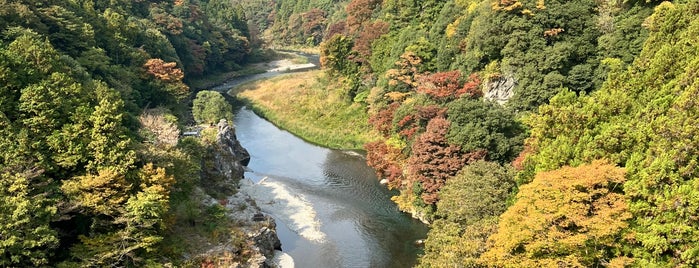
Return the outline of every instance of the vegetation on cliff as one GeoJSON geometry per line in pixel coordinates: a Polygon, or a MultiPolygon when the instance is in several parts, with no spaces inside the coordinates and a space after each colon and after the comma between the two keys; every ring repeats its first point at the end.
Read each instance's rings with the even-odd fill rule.
{"type": "Polygon", "coordinates": [[[179,263],[190,249],[183,243],[170,243],[172,235],[180,225],[202,225],[212,217],[190,195],[199,182],[203,163],[191,149],[192,142],[177,143],[181,125],[190,122],[186,103],[191,93],[186,83],[191,78],[234,70],[248,61],[252,50],[246,28],[212,13],[215,9],[209,1],[58,1],[0,1],[0,149],[0,266],[19,267],[55,266],[146,266],[161,263],[179,263]]]}

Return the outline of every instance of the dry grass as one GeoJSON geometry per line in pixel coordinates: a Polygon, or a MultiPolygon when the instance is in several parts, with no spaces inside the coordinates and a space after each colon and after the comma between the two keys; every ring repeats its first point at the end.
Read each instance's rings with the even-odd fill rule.
{"type": "Polygon", "coordinates": [[[254,110],[275,124],[308,141],[331,148],[352,149],[361,149],[365,143],[376,139],[378,135],[367,123],[368,117],[364,106],[341,97],[336,89],[341,87],[340,83],[336,81],[331,82],[321,70],[291,74],[246,84],[232,90],[231,94],[236,94],[239,98],[252,104],[254,110]]]}

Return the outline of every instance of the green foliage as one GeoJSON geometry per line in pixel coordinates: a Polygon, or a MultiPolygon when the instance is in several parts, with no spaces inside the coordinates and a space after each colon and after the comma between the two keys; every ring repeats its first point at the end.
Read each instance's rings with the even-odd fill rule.
{"type": "Polygon", "coordinates": [[[215,124],[221,119],[226,119],[230,122],[232,122],[232,107],[220,93],[215,91],[208,91],[204,90],[199,92],[193,102],[192,113],[195,119],[198,123],[211,124],[215,124]]]}
{"type": "Polygon", "coordinates": [[[440,201],[437,205],[436,215],[437,219],[432,225],[425,244],[425,254],[420,260],[420,267],[451,267],[455,266],[474,267],[479,267],[478,257],[486,250],[486,241],[489,235],[497,231],[497,218],[507,208],[507,201],[515,185],[514,180],[514,170],[493,162],[477,161],[465,167],[455,176],[449,179],[440,191],[440,201]]]}
{"type": "Polygon", "coordinates": [[[162,106],[166,109],[179,109],[189,93],[184,75],[193,76],[232,70],[244,62],[250,50],[245,23],[241,19],[227,25],[214,18],[210,21],[208,11],[199,10],[207,1],[166,1],[157,3],[138,1],[22,1],[0,1],[0,159],[0,266],[140,266],[151,263],[170,222],[166,221],[172,194],[185,200],[198,180],[199,164],[174,146],[179,132],[175,124],[168,124],[164,132],[158,132],[157,140],[168,145],[156,148],[148,144],[139,146],[137,133],[155,133],[159,122],[149,125],[148,131],[140,131],[136,117],[145,107],[162,106]],[[159,64],[147,65],[148,59],[162,59],[159,64]]]}
{"type": "Polygon", "coordinates": [[[0,172],[0,223],[0,238],[0,266],[38,266],[49,265],[48,261],[52,254],[52,250],[58,246],[58,237],[55,230],[50,227],[50,222],[55,219],[57,208],[53,201],[44,194],[37,190],[35,185],[42,183],[42,171],[37,169],[17,170],[11,170],[6,166],[0,172]]]}
{"type": "Polygon", "coordinates": [[[347,76],[354,76],[358,71],[358,67],[356,63],[351,60],[351,58],[356,56],[356,52],[352,50],[353,42],[351,38],[343,35],[335,35],[329,40],[327,40],[321,44],[321,65],[329,70],[331,74],[339,74],[347,76]]]}
{"type": "Polygon", "coordinates": [[[472,152],[480,150],[486,150],[488,159],[504,163],[510,161],[519,153],[524,137],[524,132],[522,126],[514,119],[514,115],[496,104],[467,98],[461,98],[449,104],[448,117],[453,124],[449,131],[447,137],[450,143],[460,145],[463,151],[468,152],[472,152]]]}
{"type": "Polygon", "coordinates": [[[528,160],[528,165],[538,171],[552,170],[567,164],[576,165],[589,162],[596,158],[606,158],[621,166],[628,167],[627,181],[623,187],[630,202],[629,209],[633,216],[631,230],[633,240],[627,243],[638,266],[691,266],[697,263],[696,233],[699,227],[693,219],[696,215],[696,204],[690,201],[696,197],[695,136],[696,108],[692,99],[697,90],[695,71],[699,57],[694,41],[697,31],[696,3],[678,4],[663,3],[656,8],[654,14],[645,20],[649,35],[639,56],[627,70],[612,66],[612,70],[602,89],[591,94],[577,97],[571,93],[560,94],[551,104],[540,108],[538,115],[531,118],[532,134],[529,144],[535,150],[528,160]]]}

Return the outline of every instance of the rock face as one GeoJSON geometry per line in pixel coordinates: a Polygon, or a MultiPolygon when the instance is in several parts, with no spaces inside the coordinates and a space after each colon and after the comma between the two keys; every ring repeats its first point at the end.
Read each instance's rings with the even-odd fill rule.
{"type": "MultiPolygon", "coordinates": [[[[250,256],[246,263],[240,263],[238,267],[277,267],[274,261],[275,251],[281,250],[281,243],[276,232],[276,224],[273,218],[263,213],[252,198],[246,193],[237,191],[240,181],[244,179],[245,166],[250,162],[250,155],[241,145],[236,137],[234,127],[223,118],[218,124],[218,133],[216,137],[216,142],[209,154],[210,163],[204,163],[204,173],[202,177],[202,185],[207,196],[205,201],[208,205],[219,204],[225,205],[228,211],[227,215],[230,220],[236,222],[242,231],[245,239],[251,246],[252,252],[246,253],[250,256]]],[[[220,256],[232,252],[237,252],[241,250],[231,245],[230,241],[215,245],[207,251],[205,255],[214,256],[220,256]]]]}
{"type": "Polygon", "coordinates": [[[236,136],[234,127],[229,124],[226,119],[221,119],[217,125],[218,129],[218,133],[216,137],[216,141],[219,148],[221,150],[226,154],[233,158],[235,162],[237,162],[244,166],[247,166],[250,160],[250,156],[247,150],[241,146],[236,136]]]}
{"type": "Polygon", "coordinates": [[[239,182],[243,178],[245,167],[250,161],[250,156],[246,149],[242,147],[236,137],[234,127],[228,123],[224,118],[218,124],[218,131],[215,144],[208,154],[211,161],[204,163],[203,168],[202,184],[205,185],[205,191],[210,195],[219,199],[235,194],[239,182]]]}
{"type": "Polygon", "coordinates": [[[502,105],[506,103],[514,94],[514,89],[517,84],[516,80],[512,74],[504,74],[497,77],[488,79],[485,84],[484,97],[488,100],[497,102],[502,105]]]}

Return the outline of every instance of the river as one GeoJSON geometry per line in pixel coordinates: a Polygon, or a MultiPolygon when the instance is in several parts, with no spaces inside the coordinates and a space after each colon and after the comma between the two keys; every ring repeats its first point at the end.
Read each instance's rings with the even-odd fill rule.
{"type": "MultiPolygon", "coordinates": [[[[351,151],[332,150],[308,143],[284,130],[278,128],[246,108],[242,107],[236,110],[235,123],[238,140],[249,151],[251,158],[245,177],[250,181],[245,188],[256,199],[258,206],[277,220],[277,231],[282,243],[282,250],[293,257],[296,267],[409,267],[414,265],[421,250],[414,241],[426,238],[427,226],[399,211],[390,198],[393,193],[380,184],[372,169],[366,165],[364,154],[351,151]]],[[[247,81],[275,75],[266,73],[243,79],[247,81]]],[[[241,82],[233,81],[222,87],[230,87],[241,82]]]]}

